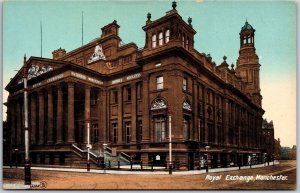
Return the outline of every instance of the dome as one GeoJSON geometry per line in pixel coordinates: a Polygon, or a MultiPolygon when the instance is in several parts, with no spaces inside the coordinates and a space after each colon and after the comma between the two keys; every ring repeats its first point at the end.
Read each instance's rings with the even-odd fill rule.
{"type": "Polygon", "coordinates": [[[243,26],[241,30],[245,30],[249,29],[253,30],[253,27],[246,21],[244,26],[243,26]]]}

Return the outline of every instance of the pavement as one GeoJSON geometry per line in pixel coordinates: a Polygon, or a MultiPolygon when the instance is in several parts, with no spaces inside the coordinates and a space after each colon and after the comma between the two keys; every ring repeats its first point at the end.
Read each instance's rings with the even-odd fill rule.
{"type": "MultiPolygon", "coordinates": [[[[87,169],[67,168],[59,168],[35,167],[31,167],[32,170],[40,170],[57,171],[70,172],[91,173],[95,173],[104,174],[102,173],[111,174],[126,174],[126,175],[130,174],[155,175],[169,175],[169,171],[155,171],[157,169],[161,169],[161,167],[154,167],[154,171],[146,171],[137,170],[135,169],[140,169],[140,165],[133,165],[133,171],[113,170],[94,169],[90,169],[90,171],[85,170],[87,169]]],[[[193,175],[206,173],[206,169],[203,169],[199,170],[179,171],[173,171],[172,174],[175,175],[193,175]]],[[[226,171],[230,171],[239,170],[239,167],[230,167],[228,168],[217,168],[209,169],[208,173],[222,172],[226,171]]],[[[268,166],[267,162],[264,164],[252,165],[251,168],[258,168],[268,166]]],[[[250,166],[241,166],[240,168],[241,170],[250,169],[250,166]]],[[[130,166],[123,166],[122,168],[130,169],[130,166]]],[[[269,162],[269,166],[273,166],[273,162],[269,162]]],[[[279,164],[279,161],[275,161],[274,164],[279,164]]],[[[11,168],[8,166],[3,166],[3,168],[11,168]]],[[[23,169],[23,167],[19,167],[17,168],[23,169]]]]}

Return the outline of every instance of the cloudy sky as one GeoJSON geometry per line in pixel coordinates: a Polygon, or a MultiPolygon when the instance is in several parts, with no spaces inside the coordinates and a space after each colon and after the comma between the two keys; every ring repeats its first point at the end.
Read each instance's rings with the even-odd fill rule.
{"type": "MultiPolygon", "coordinates": [[[[224,55],[227,55],[227,62],[236,64],[239,48],[239,33],[246,20],[256,29],[255,36],[256,52],[260,59],[261,69],[260,73],[261,85],[261,91],[263,98],[263,107],[266,112],[264,116],[268,121],[273,120],[275,128],[275,137],[280,138],[283,146],[291,146],[296,143],[296,7],[294,2],[282,1],[251,2],[229,1],[199,1],[187,0],[177,2],[177,9],[184,20],[191,16],[193,20],[193,26],[197,33],[195,37],[195,47],[199,52],[210,53],[215,63],[220,64],[224,55]]],[[[22,1],[5,2],[3,6],[4,11],[3,16],[3,84],[4,88],[22,65],[24,53],[28,56],[41,56],[40,39],[40,22],[42,22],[43,30],[43,57],[52,58],[52,51],[61,47],[69,51],[81,46],[81,13],[84,12],[84,44],[100,36],[100,28],[116,19],[121,27],[120,36],[125,43],[134,42],[140,47],[144,46],[145,33],[142,29],[146,21],[146,16],[149,11],[152,15],[152,20],[158,19],[171,9],[171,1],[146,1],[121,0],[117,1],[91,1],[87,2],[73,1],[42,1],[38,2],[22,1]]],[[[8,94],[4,90],[2,99],[5,103],[8,94]]],[[[3,119],[6,119],[4,106],[3,111],[3,119]]]]}

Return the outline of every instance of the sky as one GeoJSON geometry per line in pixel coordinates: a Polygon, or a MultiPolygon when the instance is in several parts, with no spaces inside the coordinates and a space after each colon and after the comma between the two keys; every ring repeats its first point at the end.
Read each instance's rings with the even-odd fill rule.
{"type": "MultiPolygon", "coordinates": [[[[194,38],[195,42],[195,48],[200,52],[209,53],[218,65],[223,61],[223,56],[227,55],[227,62],[235,64],[239,53],[239,33],[246,20],[256,29],[255,36],[255,42],[256,52],[259,57],[261,66],[260,70],[261,92],[263,98],[262,105],[265,112],[264,116],[268,121],[273,120],[275,131],[275,138],[280,138],[282,146],[291,146],[296,144],[296,4],[291,1],[228,1],[178,0],[176,9],[186,22],[189,16],[193,19],[192,25],[197,32],[194,38]]],[[[151,21],[164,16],[166,12],[172,9],[171,5],[172,0],[166,1],[149,1],[121,0],[117,1],[6,1],[3,5],[3,88],[7,85],[10,79],[15,75],[22,65],[24,53],[27,57],[34,56],[41,56],[40,23],[42,23],[43,39],[43,49],[42,56],[46,58],[52,58],[52,51],[61,47],[69,51],[81,46],[81,24],[82,11],[84,16],[83,23],[83,39],[85,44],[101,35],[101,28],[116,19],[120,26],[119,33],[124,43],[135,42],[139,48],[144,47],[145,33],[142,29],[147,19],[148,11],[152,14],[151,21]]],[[[7,100],[8,93],[3,90],[3,102],[7,100]]],[[[6,108],[3,106],[3,120],[6,120],[6,108]]]]}

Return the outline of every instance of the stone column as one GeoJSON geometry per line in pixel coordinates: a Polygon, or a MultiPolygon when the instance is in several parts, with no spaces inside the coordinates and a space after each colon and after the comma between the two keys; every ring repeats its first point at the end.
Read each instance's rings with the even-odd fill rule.
{"type": "Polygon", "coordinates": [[[203,103],[204,110],[204,114],[203,112],[204,117],[203,120],[204,120],[204,124],[205,138],[204,143],[207,144],[208,144],[208,132],[207,117],[208,117],[207,114],[207,107],[208,109],[207,100],[207,89],[208,88],[204,87],[203,96],[204,105],[203,103]]]}
{"type": "Polygon", "coordinates": [[[31,96],[31,111],[30,109],[31,113],[31,134],[30,132],[31,136],[31,141],[30,139],[31,144],[36,144],[36,101],[35,96],[33,93],[31,96]]]}
{"type": "Polygon", "coordinates": [[[22,123],[21,122],[21,103],[19,99],[17,102],[17,137],[16,142],[17,140],[17,145],[20,145],[21,143],[21,136],[22,138],[21,127],[22,123]]]}
{"type": "Polygon", "coordinates": [[[44,142],[44,95],[43,91],[39,91],[38,95],[39,101],[39,128],[38,126],[39,134],[39,140],[38,144],[43,144],[44,142]]]}
{"type": "Polygon", "coordinates": [[[63,100],[62,85],[59,84],[57,87],[57,124],[56,131],[57,129],[57,135],[56,139],[57,139],[56,143],[59,144],[61,144],[63,141],[62,137],[63,127],[63,100]]]}
{"type": "Polygon", "coordinates": [[[11,132],[12,130],[11,137],[11,144],[14,145],[16,144],[16,128],[15,121],[16,117],[15,114],[16,116],[15,107],[15,101],[10,101],[10,108],[11,114],[10,118],[11,116],[10,122],[11,120],[10,126],[11,124],[11,132]]]}
{"type": "MultiPolygon", "coordinates": [[[[107,122],[106,109],[108,109],[107,104],[107,90],[105,89],[101,90],[99,90],[98,95],[98,99],[99,97],[100,101],[98,104],[98,112],[101,114],[98,116],[99,138],[99,142],[102,143],[106,143],[108,142],[107,135],[107,122]]],[[[109,129],[109,126],[108,127],[109,129]]]]}
{"type": "Polygon", "coordinates": [[[149,112],[150,108],[149,95],[149,79],[148,74],[144,74],[143,80],[142,95],[143,98],[142,99],[143,106],[142,107],[142,133],[143,135],[142,142],[149,142],[150,140],[150,136],[149,134],[151,129],[150,128],[149,119],[150,121],[149,112]]]}
{"type": "Polygon", "coordinates": [[[193,116],[193,126],[192,139],[196,140],[197,142],[199,134],[198,117],[198,93],[197,80],[195,76],[193,79],[193,103],[192,101],[193,107],[192,106],[193,116]]]}
{"type": "MultiPolygon", "coordinates": [[[[85,101],[84,118],[84,133],[83,131],[84,135],[84,143],[88,143],[88,134],[87,125],[87,121],[90,117],[90,95],[91,87],[89,85],[85,85],[85,101]]],[[[90,132],[91,130],[91,123],[90,125],[90,132]]],[[[92,136],[90,135],[89,135],[90,137],[92,136]]]]}
{"type": "Polygon", "coordinates": [[[74,83],[72,82],[68,82],[68,143],[74,143],[75,141],[75,135],[74,128],[75,130],[74,123],[74,90],[74,83]]]}
{"type": "Polygon", "coordinates": [[[132,96],[131,100],[132,98],[131,109],[132,107],[131,112],[131,142],[132,144],[136,143],[136,138],[137,122],[137,96],[136,83],[132,83],[131,86],[131,96],[132,96]]]}
{"type": "Polygon", "coordinates": [[[216,144],[218,144],[218,140],[219,134],[217,124],[217,112],[218,108],[217,99],[217,94],[215,93],[213,93],[213,110],[214,108],[213,113],[214,129],[214,138],[215,138],[213,143],[216,144]]]}
{"type": "Polygon", "coordinates": [[[228,100],[226,97],[223,101],[223,126],[225,141],[225,145],[228,146],[229,146],[229,134],[228,119],[229,119],[228,114],[229,109],[228,107],[229,103],[228,105],[228,100]]]}
{"type": "MultiPolygon", "coordinates": [[[[123,87],[119,87],[118,92],[118,142],[119,144],[123,143],[123,135],[124,135],[122,131],[123,131],[123,87]]],[[[125,143],[125,140],[124,141],[125,143]]]]}
{"type": "Polygon", "coordinates": [[[47,137],[48,136],[47,142],[48,144],[52,144],[53,142],[53,100],[52,91],[52,87],[49,87],[47,92],[48,96],[48,104],[47,102],[48,110],[48,114],[47,116],[48,120],[47,122],[48,133],[47,137]]]}

